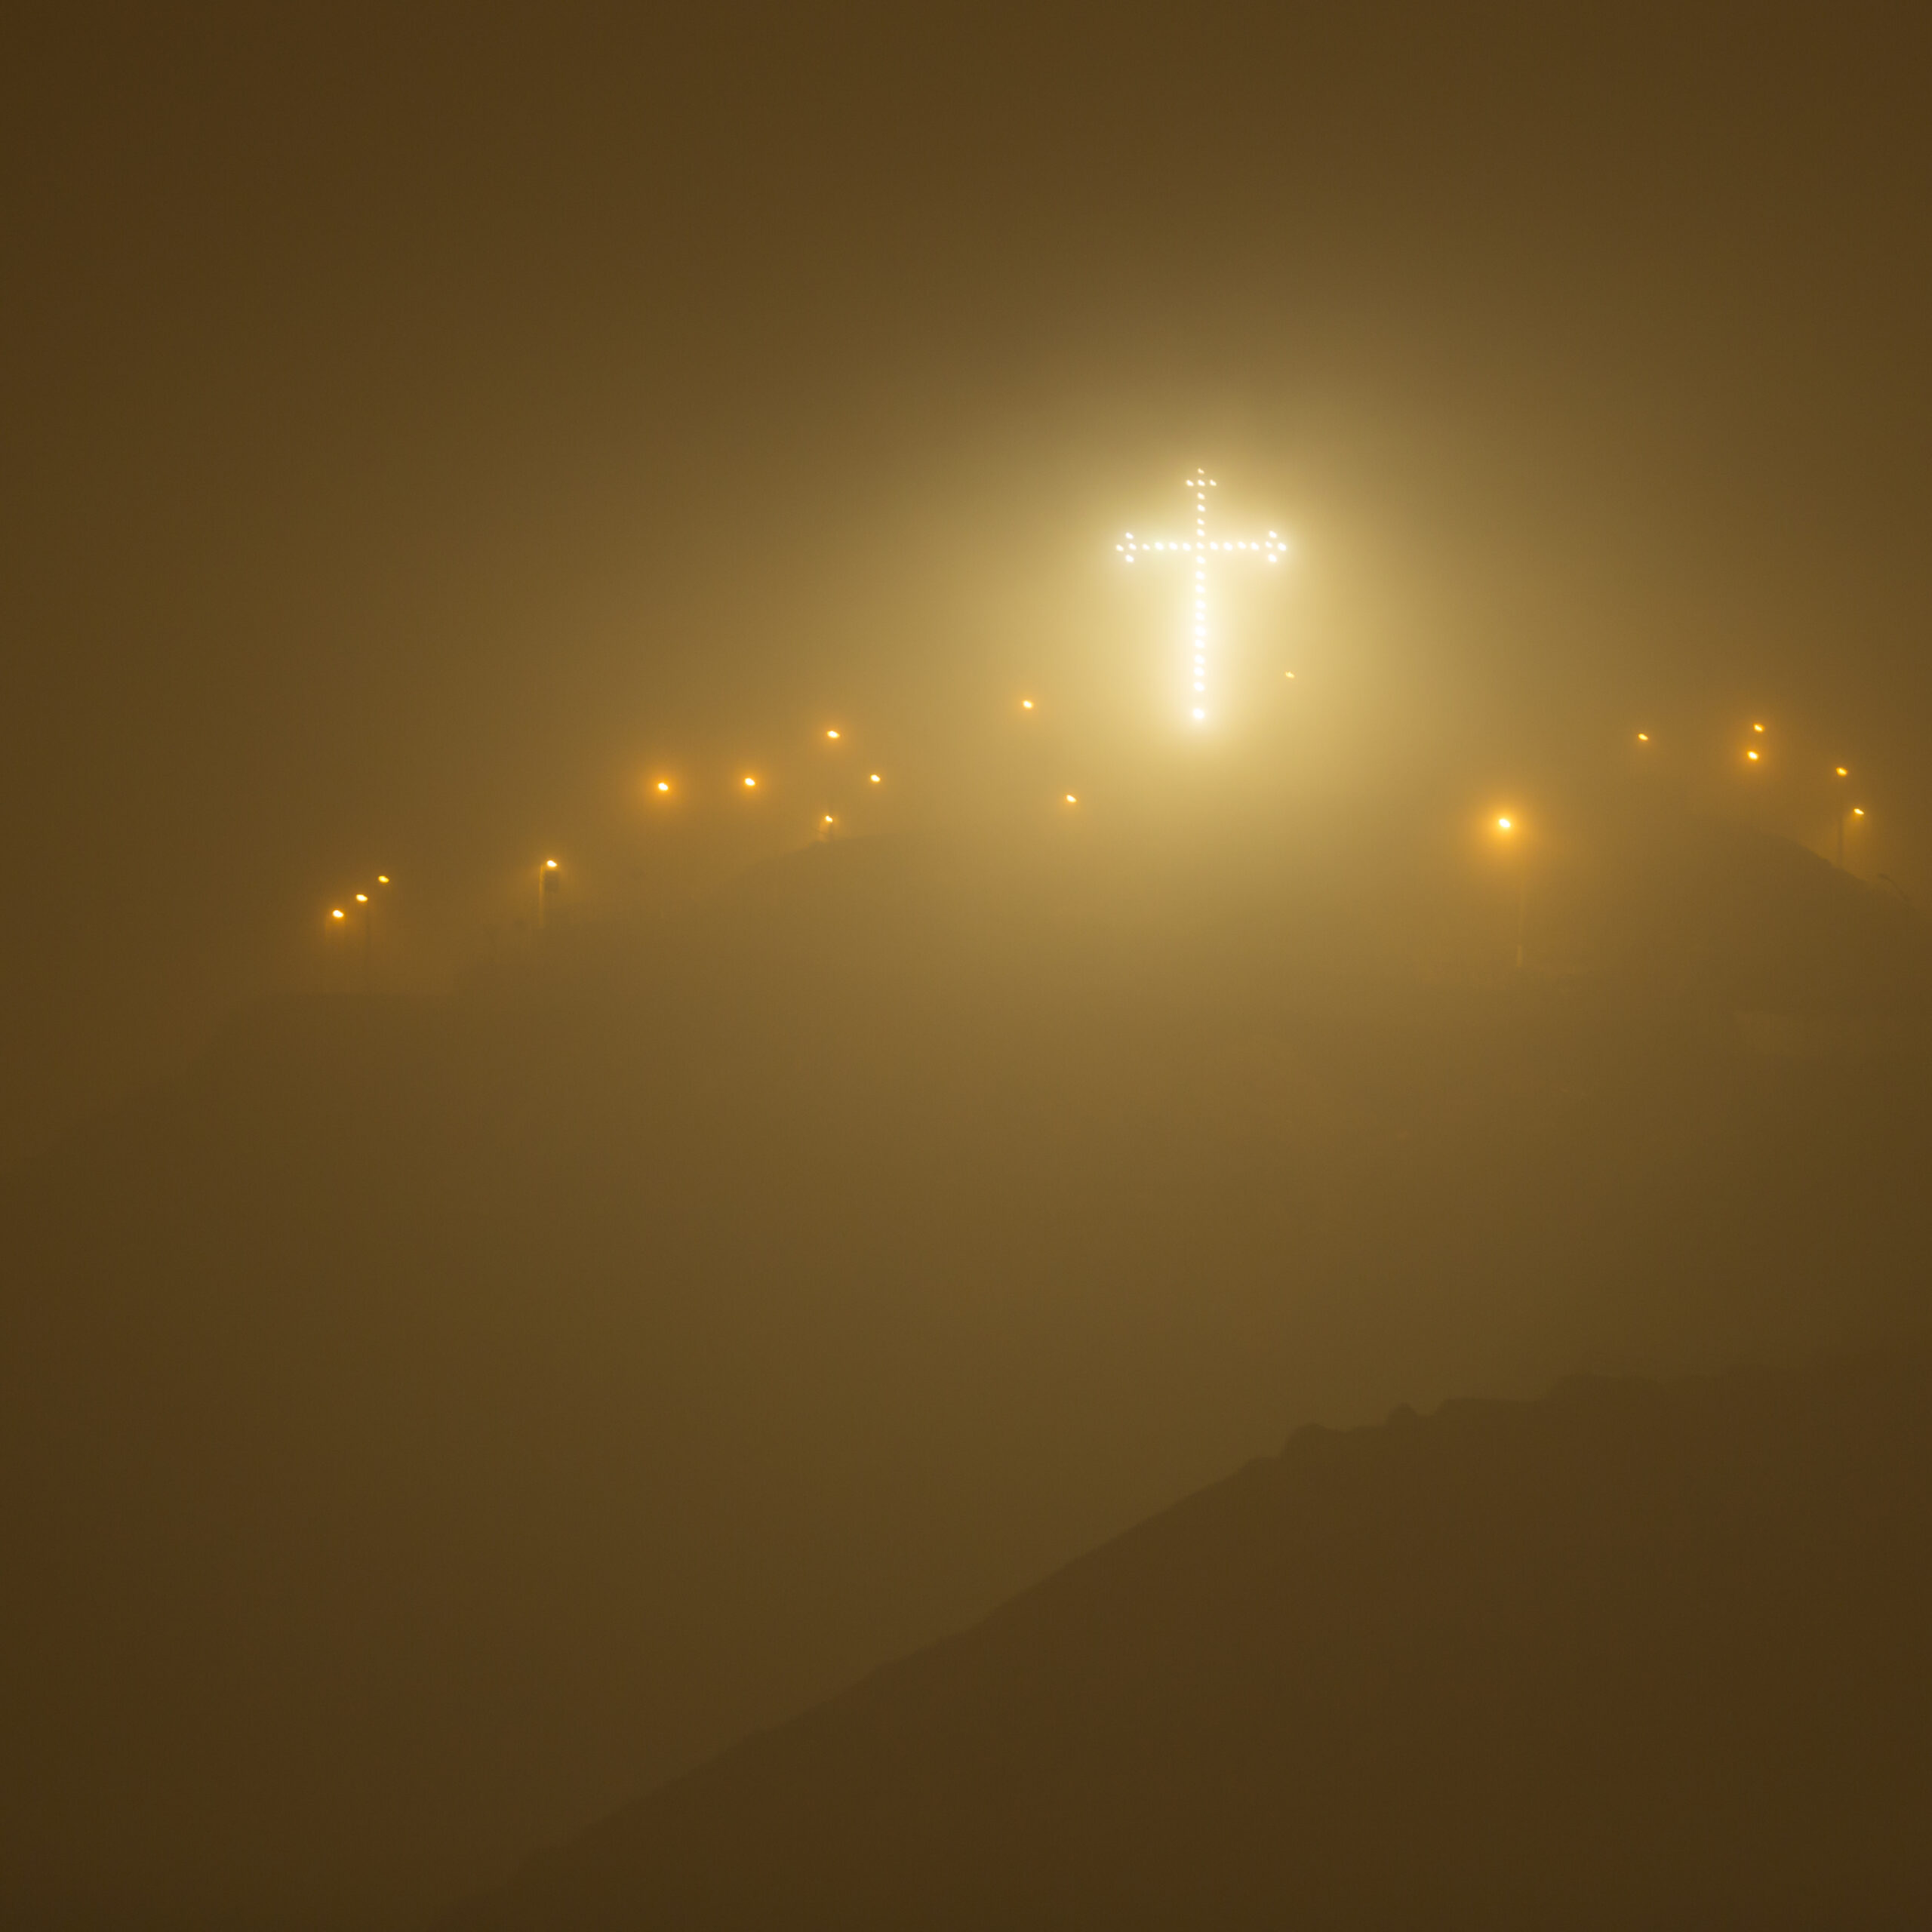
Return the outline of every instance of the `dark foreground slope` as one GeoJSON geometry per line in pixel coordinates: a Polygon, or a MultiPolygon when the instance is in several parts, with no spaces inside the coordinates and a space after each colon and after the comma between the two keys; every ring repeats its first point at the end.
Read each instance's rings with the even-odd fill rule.
{"type": "Polygon", "coordinates": [[[1074,1564],[965,1634],[894,1665],[804,1718],[752,1740],[531,1866],[509,1890],[455,1915],[460,1932],[605,1927],[1117,1927],[1133,1926],[1832,1927],[1924,1924],[1932,1906],[1932,1355],[1915,1349],[1810,1373],[1674,1383],[1578,1381],[1537,1404],[1464,1401],[1349,1433],[1304,1429],[1286,1447],[1074,1564]]]}
{"type": "MultiPolygon", "coordinates": [[[[1932,1079],[1910,1029],[1926,1013],[1924,929],[1890,901],[1792,847],[1671,821],[1635,848],[1604,847],[1598,888],[1538,877],[1529,975],[1421,978],[1411,968],[1441,875],[1325,822],[1216,840],[1081,841],[1020,851],[857,843],[804,853],[632,946],[557,945],[445,1001],[294,1002],[243,1015],[193,1069],[0,1179],[0,1924],[13,1927],[400,1927],[507,1876],[520,1859],[946,1631],[1315,1420],[1346,1423],[1461,1392],[1524,1394],[1582,1366],[1666,1373],[1858,1343],[1927,1318],[1932,1079]],[[1791,1022],[1769,1053],[1742,1047],[1737,1009],[1791,1022]]],[[[1515,927],[1512,892],[1468,897],[1469,956],[1493,962],[1515,927]]]]}

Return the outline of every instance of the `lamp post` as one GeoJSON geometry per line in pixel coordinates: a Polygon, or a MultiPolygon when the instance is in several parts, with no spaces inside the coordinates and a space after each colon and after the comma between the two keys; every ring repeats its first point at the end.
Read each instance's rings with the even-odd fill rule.
{"type": "Polygon", "coordinates": [[[538,916],[537,929],[540,933],[546,928],[548,897],[555,883],[559,863],[552,857],[543,862],[537,872],[538,916]]]}
{"type": "MultiPolygon", "coordinates": [[[[1526,860],[1519,855],[1514,958],[1515,969],[1520,974],[1524,967],[1528,878],[1526,860]]],[[[1503,814],[1496,820],[1496,827],[1506,840],[1514,840],[1518,828],[1514,818],[1503,814]]]]}

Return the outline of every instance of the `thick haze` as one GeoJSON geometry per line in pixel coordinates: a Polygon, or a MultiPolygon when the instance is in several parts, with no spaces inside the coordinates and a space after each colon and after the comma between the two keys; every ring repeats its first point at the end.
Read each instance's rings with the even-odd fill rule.
{"type": "MultiPolygon", "coordinates": [[[[1336,1547],[1378,1551],[1441,1666],[1429,1690],[1358,1706],[1392,1764],[1463,1735],[1464,1664],[1507,1672],[1530,1653],[1437,1644],[1457,1617],[1412,1555],[1508,1525],[1512,1494],[1543,1502],[1455,1573],[1583,1651],[1543,1651],[1577,1720],[1481,1800],[1506,1866],[1523,1838],[1508,1792],[1567,1778],[1625,1706],[1605,1633],[1696,1683],[1721,1623],[1663,1641],[1643,1604],[1728,1573],[1701,1531],[1601,1544],[1632,1594],[1539,1595],[1579,1509],[1543,1482],[1568,1418],[1596,1414],[1635,1460],[1604,1509],[1656,1524],[1672,1469],[1816,1461],[1777,1404],[1660,1463],[1651,1396],[1418,1430],[1397,1407],[1530,1395],[1577,1371],[1654,1377],[1769,1364],[1795,1392],[1817,1352],[1895,1351],[1926,1327],[1932,1014],[1927,60],[1896,8],[763,13],[552,7],[14,11],[1,30],[0,1921],[31,1931],[555,1924],[559,1897],[637,1923],[659,1831],[747,1737],[773,1807],[709,1812],[694,1883],[751,1866],[729,1849],[832,1761],[794,1749],[828,1698],[1038,1585],[1229,1694],[1104,1756],[1147,1790],[1249,1788],[1254,1682],[1303,1683],[1266,1593],[1177,1623],[1109,1542],[1196,1494],[1226,1531],[1188,1575],[1303,1574],[1294,1512],[1334,1504],[1336,1547]],[[1115,547],[1191,534],[1184,477],[1217,478],[1211,535],[1277,531],[1287,565],[1215,554],[1211,717],[1185,722],[1184,560],[1115,547]],[[1222,1508],[1278,1460],[1287,1516],[1222,1508]],[[1274,1632],[1247,1682],[1217,1632],[1274,1632]]],[[[1777,1554],[1857,1613],[1829,1625],[1734,1621],[1795,1810],[1820,1770],[1794,1684],[1847,1752],[1882,1766],[1925,1689],[1887,1644],[1932,1600],[1932,1521],[1916,1465],[1856,1521],[1816,1489],[1746,1595],[1781,1606],[1777,1554]],[[1817,1661],[1853,1660],[1869,1694],[1840,1704],[1817,1661]]],[[[1841,1466],[1847,1494],[1919,1453],[1927,1356],[1904,1381],[1848,1381],[1878,1430],[1841,1466]]],[[[1029,1660],[1092,1649],[1075,1626],[999,1664],[986,1712],[1037,1707],[1029,1660]]],[[[1835,1786],[1907,1819],[1932,1803],[1932,1763],[1835,1786]]],[[[939,1780],[971,1778],[958,1732],[899,1726],[939,1780]]],[[[1362,1798],[1366,1844],[1447,1812],[1362,1798]]],[[[1373,1650],[1380,1584],[1323,1599],[1373,1650]]],[[[1040,1732],[1076,1789],[1101,1733],[1040,1732]]],[[[1712,1487],[1699,1524],[1790,1484],[1712,1487]]]]}
{"type": "MultiPolygon", "coordinates": [[[[1177,583],[1124,580],[1113,541],[1181,527],[1181,475],[1204,462],[1241,528],[1291,532],[1301,556],[1282,581],[1225,606],[1245,696],[1217,749],[1225,764],[1344,790],[1426,767],[1476,801],[1655,730],[1715,786],[1746,718],[1768,716],[1796,761],[1851,756],[1881,819],[1865,868],[1915,880],[1927,799],[1915,765],[1928,693],[1924,48],[1905,9],[1603,8],[1592,23],[1465,8],[752,11],[316,8],[11,11],[5,33],[5,811],[11,846],[0,1148],[12,1149],[186,1049],[238,994],[327,983],[326,907],[380,866],[396,875],[390,971],[431,985],[519,916],[537,859],[562,853],[577,900],[616,903],[672,869],[641,786],[662,770],[717,820],[739,770],[767,774],[756,844],[802,841],[826,797],[817,734],[833,723],[890,779],[875,822],[955,821],[1083,789],[1095,810],[1175,767],[1162,694],[1180,612],[1177,583]],[[1012,740],[1023,690],[1057,734],[1043,748],[1012,740]]],[[[1819,808],[1793,798],[1777,826],[1822,842],[1819,808]]]]}

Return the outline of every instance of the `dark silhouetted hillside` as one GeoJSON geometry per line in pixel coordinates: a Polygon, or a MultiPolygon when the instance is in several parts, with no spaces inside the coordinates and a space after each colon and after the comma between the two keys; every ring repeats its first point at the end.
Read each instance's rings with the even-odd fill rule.
{"type": "Polygon", "coordinates": [[[803,1718],[748,1742],[530,1866],[508,1890],[457,1913],[451,1932],[645,1928],[1278,1927],[1906,1927],[1932,1911],[1932,1355],[1921,1348],[1810,1372],[1681,1382],[1577,1381],[1535,1404],[1469,1401],[1345,1433],[1316,1429],[1056,1574],[971,1630],[892,1666],[803,1718]]]}
{"type": "Polygon", "coordinates": [[[1823,971],[1780,998],[1908,1017],[1921,939],[1906,914],[1790,848],[1714,832],[1598,848],[1597,869],[1540,879],[1527,977],[1496,970],[1510,904],[1454,884],[1418,844],[1290,828],[1220,841],[1101,840],[1077,826],[1031,848],[857,843],[802,853],[675,922],[623,938],[586,932],[432,1002],[288,1001],[243,1014],[192,1070],[5,1175],[0,1194],[0,1918],[9,1924],[398,1924],[949,1628],[1277,1441],[1293,1421],[1350,1421],[1472,1390],[1520,1394],[1580,1366],[1693,1368],[1893,1333],[1924,1318],[1932,1098],[1922,1054],[1745,1051],[1735,1021],[1801,931],[1823,971]]]}

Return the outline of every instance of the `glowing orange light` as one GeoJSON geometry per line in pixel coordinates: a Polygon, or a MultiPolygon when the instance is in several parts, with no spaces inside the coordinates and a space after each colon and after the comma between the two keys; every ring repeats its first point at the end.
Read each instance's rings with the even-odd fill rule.
{"type": "Polygon", "coordinates": [[[1077,798],[1075,795],[1070,793],[1065,795],[1065,801],[1069,804],[1077,804],[1077,798]]]}
{"type": "Polygon", "coordinates": [[[1848,768],[1841,765],[1835,768],[1835,775],[1843,777],[1848,775],[1848,768]]]}
{"type": "Polygon", "coordinates": [[[1033,700],[1023,700],[1021,703],[1023,709],[1029,711],[1034,708],[1033,700]]]}
{"type": "Polygon", "coordinates": [[[655,789],[660,794],[668,793],[671,788],[668,781],[660,781],[657,783],[655,789]]]}
{"type": "Polygon", "coordinates": [[[1497,821],[1498,829],[1504,832],[1508,832],[1512,829],[1512,821],[1508,817],[1499,817],[1497,821]]]}
{"type": "Polygon", "coordinates": [[[1765,727],[1761,722],[1754,722],[1752,728],[1754,732],[1761,734],[1764,732],[1765,727]]]}
{"type": "Polygon", "coordinates": [[[358,893],[355,895],[357,903],[363,904],[368,903],[368,894],[361,893],[358,893]]]}
{"type": "Polygon", "coordinates": [[[1647,733],[1640,731],[1636,735],[1637,741],[1641,743],[1647,743],[1649,740],[1649,736],[1647,733]]]}
{"type": "Polygon", "coordinates": [[[332,919],[339,920],[344,918],[345,915],[343,910],[340,909],[333,909],[330,915],[332,919]]]}
{"type": "Polygon", "coordinates": [[[391,882],[389,875],[377,875],[377,882],[386,885],[391,882]]]}
{"type": "Polygon", "coordinates": [[[836,740],[840,737],[840,733],[835,729],[828,729],[826,734],[828,740],[836,740]]]}
{"type": "Polygon", "coordinates": [[[1853,815],[1861,817],[1866,815],[1863,808],[1854,808],[1853,811],[1853,815]]]}
{"type": "Polygon", "coordinates": [[[823,817],[823,823],[828,825],[833,823],[835,822],[832,814],[826,814],[823,817]]]}
{"type": "Polygon", "coordinates": [[[755,777],[747,776],[743,780],[743,786],[748,789],[755,789],[757,783],[755,777]]]}
{"type": "Polygon", "coordinates": [[[881,774],[874,772],[869,775],[869,782],[874,784],[877,784],[881,782],[881,774]]]}
{"type": "Polygon", "coordinates": [[[1746,755],[1748,761],[1758,761],[1759,758],[1759,753],[1754,749],[1747,751],[1746,755]]]}

